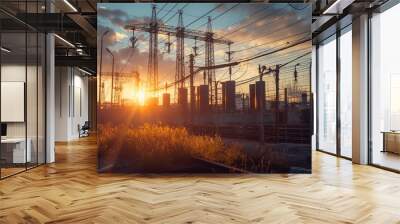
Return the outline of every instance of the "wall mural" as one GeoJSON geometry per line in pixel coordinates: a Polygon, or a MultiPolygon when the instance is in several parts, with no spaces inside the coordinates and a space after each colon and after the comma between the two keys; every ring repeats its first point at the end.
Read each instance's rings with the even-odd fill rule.
{"type": "Polygon", "coordinates": [[[98,172],[150,173],[311,173],[312,96],[310,91],[311,63],[311,4],[263,3],[99,3],[98,11],[98,172]]]}

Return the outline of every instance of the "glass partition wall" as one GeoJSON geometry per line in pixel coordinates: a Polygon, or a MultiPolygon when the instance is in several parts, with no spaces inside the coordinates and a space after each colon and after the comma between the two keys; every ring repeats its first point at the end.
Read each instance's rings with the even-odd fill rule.
{"type": "MultiPolygon", "coordinates": [[[[45,163],[45,55],[45,35],[31,27],[23,23],[19,22],[9,14],[0,11],[0,76],[0,88],[1,92],[0,103],[1,138],[0,151],[0,178],[2,179],[15,174],[45,163]],[[10,26],[7,21],[13,21],[14,25],[10,26]]],[[[23,16],[24,12],[37,12],[34,10],[39,10],[39,5],[32,5],[32,2],[28,3],[22,1],[18,3],[18,10],[16,16],[23,16]]],[[[0,2],[0,7],[7,6],[0,2]]],[[[39,4],[39,0],[33,4],[39,4]]]]}
{"type": "Polygon", "coordinates": [[[352,138],[352,68],[352,43],[351,24],[318,44],[316,57],[317,65],[317,75],[316,79],[317,89],[317,111],[316,115],[317,127],[317,150],[340,156],[349,159],[352,157],[352,150],[351,146],[352,138]]]}
{"type": "Polygon", "coordinates": [[[339,60],[340,76],[339,99],[340,103],[339,107],[340,115],[339,113],[340,131],[340,155],[348,158],[352,158],[352,38],[351,25],[341,31],[339,40],[340,44],[339,53],[339,60]]]}
{"type": "Polygon", "coordinates": [[[337,135],[336,122],[336,84],[337,80],[336,69],[336,36],[334,35],[319,44],[317,52],[318,58],[318,69],[317,76],[318,87],[317,91],[318,97],[317,96],[318,119],[318,143],[317,148],[324,151],[335,154],[337,146],[336,145],[337,135]]]}
{"type": "Polygon", "coordinates": [[[398,171],[400,171],[400,102],[399,98],[400,94],[400,71],[398,55],[400,51],[400,31],[396,28],[400,19],[400,3],[391,8],[378,14],[374,14],[371,19],[371,66],[370,89],[370,138],[371,142],[370,155],[370,163],[382,167],[398,171]]]}

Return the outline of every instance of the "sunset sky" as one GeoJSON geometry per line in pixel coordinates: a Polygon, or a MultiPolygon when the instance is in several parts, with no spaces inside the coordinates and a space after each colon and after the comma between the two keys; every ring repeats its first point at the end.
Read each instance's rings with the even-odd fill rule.
{"type": "MultiPolygon", "coordinates": [[[[275,50],[308,38],[311,36],[310,28],[311,24],[311,4],[292,4],[282,3],[266,4],[262,3],[245,4],[231,3],[227,4],[215,3],[157,3],[157,17],[160,23],[164,23],[176,27],[178,20],[177,10],[183,9],[183,21],[186,28],[205,31],[208,15],[212,20],[212,24],[215,35],[232,41],[233,61],[242,59],[275,50]]],[[[152,4],[146,3],[98,3],[98,46],[100,46],[99,38],[106,29],[112,31],[104,38],[104,48],[109,48],[115,55],[116,61],[115,72],[130,73],[135,70],[139,71],[142,80],[146,80],[148,53],[148,33],[136,31],[135,36],[139,39],[138,48],[129,48],[129,40],[132,36],[130,30],[125,30],[124,26],[130,24],[145,23],[150,20],[152,4]]],[[[295,47],[233,67],[232,79],[238,81],[257,75],[258,64],[269,66],[273,66],[277,64],[283,64],[312,50],[310,41],[295,47]]],[[[176,44],[175,37],[171,36],[172,45],[171,52],[167,53],[165,45],[168,38],[164,35],[159,35],[159,85],[163,85],[174,81],[175,73],[176,44]]],[[[301,63],[298,67],[299,75],[297,84],[299,88],[308,89],[310,76],[309,71],[311,60],[310,55],[290,64],[281,70],[281,87],[288,87],[293,86],[294,64],[301,63]]],[[[215,64],[221,64],[226,63],[226,52],[229,48],[225,45],[215,44],[215,64]]],[[[103,50],[103,73],[111,72],[111,58],[107,52],[103,50]]],[[[195,58],[195,66],[204,65],[204,42],[198,41],[200,55],[195,58]]],[[[185,63],[189,58],[189,54],[193,53],[194,40],[185,39],[185,63]]],[[[224,81],[229,79],[227,68],[216,71],[216,79],[224,81]]],[[[267,95],[273,94],[274,89],[273,78],[269,76],[264,79],[267,83],[267,95]]],[[[248,84],[238,86],[237,92],[248,92],[248,84]]],[[[195,85],[202,84],[202,76],[200,73],[196,78],[195,85]]],[[[185,73],[187,74],[189,70],[186,62],[185,73]]]]}

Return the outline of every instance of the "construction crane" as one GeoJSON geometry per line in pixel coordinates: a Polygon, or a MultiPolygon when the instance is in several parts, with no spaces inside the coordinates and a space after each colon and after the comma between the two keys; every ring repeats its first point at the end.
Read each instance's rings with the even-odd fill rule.
{"type": "MultiPolygon", "coordinates": [[[[150,22],[148,23],[129,24],[125,26],[125,29],[136,31],[146,32],[150,34],[149,43],[148,77],[149,83],[149,89],[158,89],[158,35],[160,34],[170,36],[175,36],[177,39],[177,53],[175,81],[180,87],[184,85],[185,78],[184,71],[184,38],[193,39],[197,43],[197,41],[205,41],[206,50],[205,65],[210,69],[206,69],[206,75],[208,76],[208,80],[215,80],[215,73],[212,68],[214,65],[214,44],[224,44],[229,45],[233,43],[232,41],[218,36],[212,32],[211,21],[209,18],[207,31],[203,31],[185,28],[183,24],[182,11],[179,11],[178,26],[176,27],[160,23],[157,19],[156,6],[152,5],[152,16],[150,22]]],[[[133,37],[130,39],[137,40],[133,37]]],[[[197,45],[195,50],[197,51],[197,45]]],[[[212,85],[212,82],[208,83],[212,85]]],[[[136,33],[132,32],[133,35],[136,33]]]]}

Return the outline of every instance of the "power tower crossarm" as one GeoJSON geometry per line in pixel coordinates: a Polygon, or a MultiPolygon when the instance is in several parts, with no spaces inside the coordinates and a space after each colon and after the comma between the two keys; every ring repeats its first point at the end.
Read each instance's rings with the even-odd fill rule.
{"type": "MultiPolygon", "coordinates": [[[[196,39],[199,41],[206,41],[207,37],[207,32],[185,28],[184,37],[185,38],[192,39],[196,39]]],[[[150,24],[144,23],[142,24],[136,24],[126,25],[124,28],[128,30],[132,30],[146,32],[152,32],[152,28],[151,28],[150,24]]],[[[168,35],[168,34],[172,35],[176,35],[177,29],[177,27],[163,24],[159,24],[158,27],[158,32],[159,34],[168,35]]],[[[232,44],[233,42],[228,39],[219,37],[214,32],[213,37],[214,39],[214,43],[223,44],[232,44]]]]}
{"type": "Polygon", "coordinates": [[[162,88],[159,88],[151,89],[148,91],[158,91],[163,89],[167,89],[191,77],[191,75],[194,75],[202,71],[204,71],[207,69],[220,69],[232,66],[235,66],[241,63],[239,62],[233,62],[231,63],[222,64],[211,66],[213,67],[206,67],[204,66],[196,67],[196,70],[192,69],[194,70],[193,73],[186,76],[179,80],[177,80],[174,82],[168,84],[162,88]]]}

